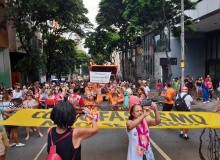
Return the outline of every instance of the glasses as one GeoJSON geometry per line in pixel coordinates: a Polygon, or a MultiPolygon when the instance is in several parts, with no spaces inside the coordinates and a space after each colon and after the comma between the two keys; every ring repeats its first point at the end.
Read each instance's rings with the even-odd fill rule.
{"type": "Polygon", "coordinates": [[[31,97],[33,95],[27,95],[27,97],[31,97]]]}
{"type": "Polygon", "coordinates": [[[20,91],[20,88],[16,88],[19,89],[20,91]]]}

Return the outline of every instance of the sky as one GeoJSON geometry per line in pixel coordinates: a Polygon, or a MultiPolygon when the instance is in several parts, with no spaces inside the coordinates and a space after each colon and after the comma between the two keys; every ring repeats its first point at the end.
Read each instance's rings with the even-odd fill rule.
{"type": "Polygon", "coordinates": [[[89,14],[88,12],[87,16],[90,20],[91,23],[95,25],[94,27],[98,26],[97,25],[95,21],[95,18],[98,12],[98,5],[101,0],[83,0],[83,2],[85,6],[86,9],[87,7],[89,14]]]}

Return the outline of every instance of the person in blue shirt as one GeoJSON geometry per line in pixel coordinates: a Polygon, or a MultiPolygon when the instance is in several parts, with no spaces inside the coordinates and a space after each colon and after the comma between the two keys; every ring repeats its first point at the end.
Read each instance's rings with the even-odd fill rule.
{"type": "MultiPolygon", "coordinates": [[[[0,158],[1,160],[5,160],[5,159],[7,152],[7,151],[9,147],[9,140],[7,136],[7,134],[3,125],[0,125],[0,158]]],[[[11,112],[20,110],[20,108],[14,109],[12,109],[4,107],[0,107],[0,121],[3,121],[2,113],[3,114],[6,112],[11,112]]]]}

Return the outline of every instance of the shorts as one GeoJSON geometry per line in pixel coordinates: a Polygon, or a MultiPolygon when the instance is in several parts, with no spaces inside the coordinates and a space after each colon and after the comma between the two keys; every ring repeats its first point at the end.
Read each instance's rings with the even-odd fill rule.
{"type": "Polygon", "coordinates": [[[7,136],[7,134],[4,128],[0,133],[0,156],[4,155],[9,148],[9,140],[7,136]]]}
{"type": "Polygon", "coordinates": [[[13,126],[11,125],[7,127],[11,128],[9,129],[14,128],[18,128],[20,126],[13,126]]]}
{"type": "Polygon", "coordinates": [[[176,94],[179,94],[179,90],[174,90],[176,96],[176,94]]]}
{"type": "Polygon", "coordinates": [[[171,111],[173,107],[173,104],[168,104],[164,103],[162,111],[171,111]]]}
{"type": "Polygon", "coordinates": [[[202,90],[202,86],[197,86],[197,90],[202,90]]]}
{"type": "Polygon", "coordinates": [[[67,96],[65,97],[64,98],[65,103],[68,99],[68,96],[67,96]]]}
{"type": "Polygon", "coordinates": [[[162,87],[157,87],[157,91],[162,91],[162,87]]]}

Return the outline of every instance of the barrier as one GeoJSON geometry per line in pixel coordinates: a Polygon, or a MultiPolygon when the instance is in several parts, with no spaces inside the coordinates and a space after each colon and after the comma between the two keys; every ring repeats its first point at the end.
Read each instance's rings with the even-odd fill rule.
{"type": "MultiPolygon", "coordinates": [[[[160,129],[165,128],[220,128],[220,115],[216,113],[202,112],[160,112],[161,120],[161,124],[150,128],[156,128],[160,129]]],[[[39,109],[21,109],[16,113],[5,121],[0,121],[0,125],[5,125],[26,126],[30,126],[49,127],[53,127],[55,126],[51,120],[50,121],[50,116],[51,110],[39,109]]],[[[121,111],[116,112],[112,111],[102,111],[98,112],[101,119],[98,121],[98,128],[126,128],[126,121],[128,120],[129,112],[121,111]]],[[[85,120],[83,115],[75,122],[74,127],[91,127],[85,120]]],[[[154,118],[154,113],[153,112],[146,118],[154,118]]]]}

